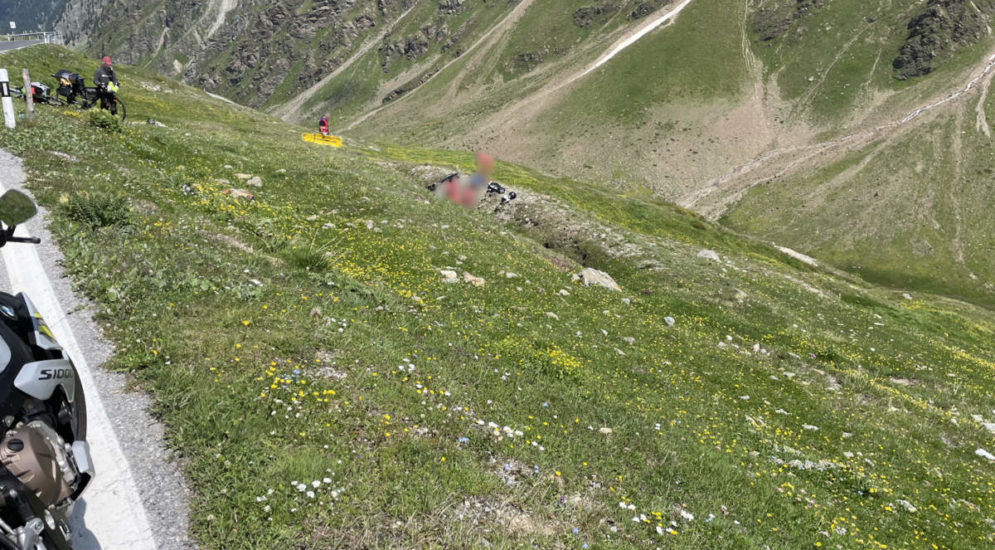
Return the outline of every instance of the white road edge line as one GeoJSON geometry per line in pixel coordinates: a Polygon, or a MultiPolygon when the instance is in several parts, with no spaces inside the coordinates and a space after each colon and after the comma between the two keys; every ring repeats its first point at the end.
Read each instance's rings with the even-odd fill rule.
{"type": "MultiPolygon", "coordinates": [[[[25,292],[43,316],[59,342],[70,356],[79,372],[86,398],[88,422],[87,438],[90,444],[96,473],[95,480],[83,495],[87,512],[85,519],[86,529],[92,532],[102,549],[156,550],[156,544],[128,462],[123,453],[99,394],[88,362],[81,350],[63,309],[58,302],[51,282],[34,245],[14,244],[0,248],[13,292],[25,292]]],[[[0,193],[7,191],[0,181],[0,193]]]]}

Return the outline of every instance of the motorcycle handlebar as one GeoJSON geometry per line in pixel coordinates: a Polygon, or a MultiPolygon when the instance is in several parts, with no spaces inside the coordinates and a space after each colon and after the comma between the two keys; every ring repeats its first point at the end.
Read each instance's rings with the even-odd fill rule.
{"type": "Polygon", "coordinates": [[[15,243],[36,244],[41,244],[41,239],[37,237],[10,237],[6,239],[6,243],[15,243]]]}

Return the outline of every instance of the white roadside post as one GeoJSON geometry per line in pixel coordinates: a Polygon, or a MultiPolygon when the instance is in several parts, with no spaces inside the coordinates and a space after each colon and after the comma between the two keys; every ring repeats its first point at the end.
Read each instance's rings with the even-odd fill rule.
{"type": "Polygon", "coordinates": [[[0,103],[2,103],[2,108],[6,127],[13,130],[16,126],[14,106],[10,93],[10,87],[8,73],[6,69],[0,68],[0,103]]]}

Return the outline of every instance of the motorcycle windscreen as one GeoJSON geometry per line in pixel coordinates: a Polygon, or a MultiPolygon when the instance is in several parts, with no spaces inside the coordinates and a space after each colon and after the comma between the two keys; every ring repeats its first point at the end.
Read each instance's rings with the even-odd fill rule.
{"type": "Polygon", "coordinates": [[[46,351],[61,351],[62,347],[58,343],[54,335],[41,315],[27,296],[23,293],[19,295],[24,299],[31,321],[33,329],[30,336],[32,344],[46,351]]]}

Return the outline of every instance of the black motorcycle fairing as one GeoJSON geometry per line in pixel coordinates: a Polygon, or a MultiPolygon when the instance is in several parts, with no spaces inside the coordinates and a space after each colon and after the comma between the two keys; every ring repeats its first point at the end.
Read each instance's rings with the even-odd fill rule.
{"type": "MultiPolygon", "coordinates": [[[[21,294],[15,296],[4,292],[0,292],[0,321],[14,332],[19,342],[26,343],[31,342],[31,335],[34,329],[31,319],[31,315],[26,302],[21,294]]],[[[5,338],[6,342],[11,340],[5,338]]]]}
{"type": "Polygon", "coordinates": [[[14,328],[6,323],[0,323],[0,336],[10,350],[10,360],[0,373],[0,421],[16,416],[23,408],[28,396],[16,388],[14,382],[23,365],[34,360],[32,351],[24,342],[14,328]]]}

